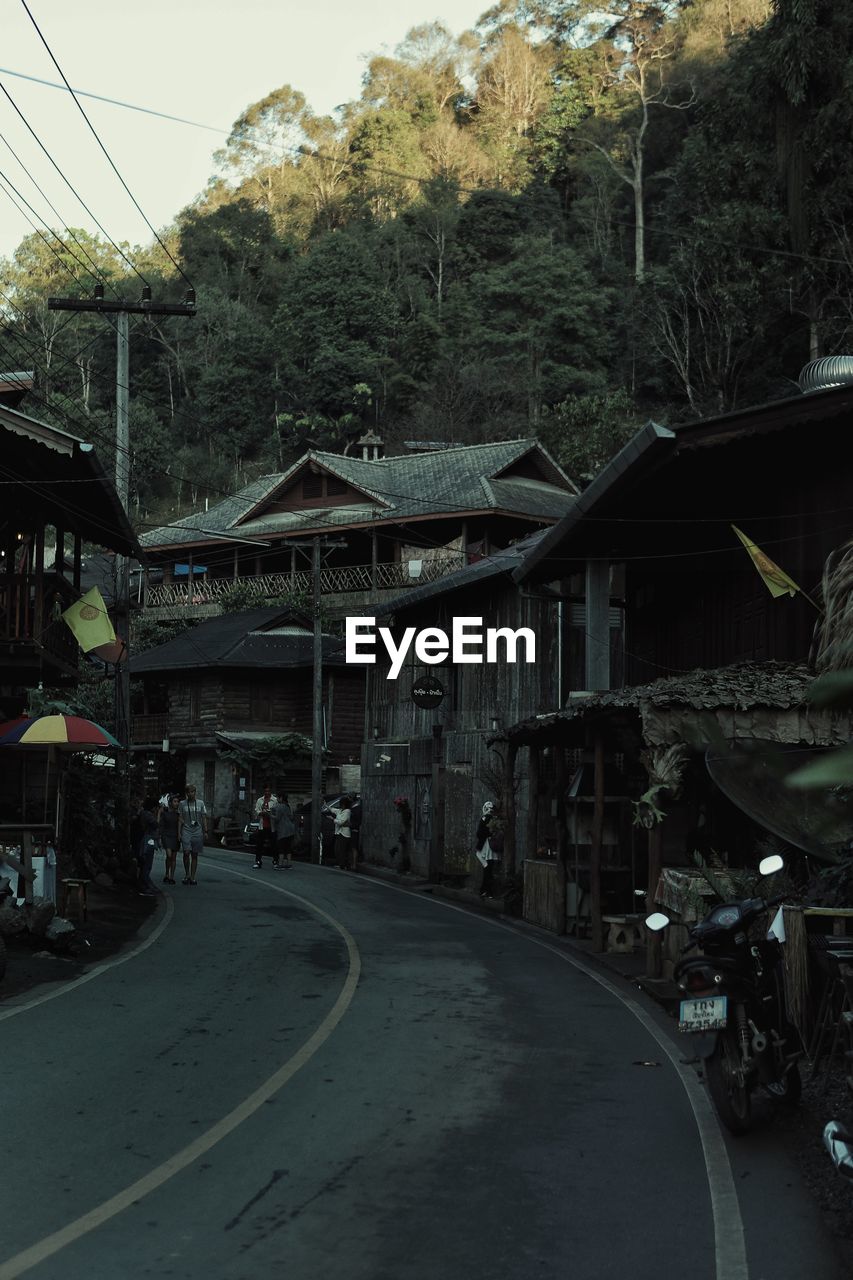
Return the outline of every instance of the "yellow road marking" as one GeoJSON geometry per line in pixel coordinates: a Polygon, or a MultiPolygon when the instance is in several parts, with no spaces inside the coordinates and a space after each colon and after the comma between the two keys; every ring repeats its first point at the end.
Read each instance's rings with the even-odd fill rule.
{"type": "MultiPolygon", "coordinates": [[[[145,1176],[85,1214],[0,1265],[0,1280],[13,1280],[95,1229],[158,1188],[216,1145],[249,1118],[296,1074],[325,1043],[345,1014],[354,996],[360,973],[360,955],[355,941],[346,928],[323,910],[300,896],[264,881],[266,887],[294,899],[323,918],[341,935],[347,947],[349,968],[345,982],[334,1005],[313,1034],[291,1058],[235,1108],[208,1130],[145,1176]]],[[[251,881],[257,879],[218,865],[218,869],[251,881]]]]}

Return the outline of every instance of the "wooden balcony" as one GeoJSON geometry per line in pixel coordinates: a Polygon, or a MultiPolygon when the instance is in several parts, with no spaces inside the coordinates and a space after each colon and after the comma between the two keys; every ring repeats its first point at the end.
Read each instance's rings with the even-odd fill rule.
{"type": "MultiPolygon", "coordinates": [[[[235,589],[245,592],[259,604],[296,592],[310,598],[312,590],[312,574],[307,570],[228,578],[200,578],[192,584],[173,582],[149,585],[145,591],[143,602],[146,609],[169,612],[189,610],[191,616],[212,616],[220,612],[222,599],[235,589]]],[[[356,593],[393,592],[435,581],[463,567],[465,561],[460,552],[415,561],[334,567],[321,569],[321,593],[325,596],[343,596],[356,593]]]]}
{"type": "Polygon", "coordinates": [[[76,599],[78,594],[64,578],[54,574],[31,572],[5,573],[0,580],[0,680],[23,685],[42,679],[67,676],[77,678],[80,650],[72,632],[58,615],[76,599]]]}

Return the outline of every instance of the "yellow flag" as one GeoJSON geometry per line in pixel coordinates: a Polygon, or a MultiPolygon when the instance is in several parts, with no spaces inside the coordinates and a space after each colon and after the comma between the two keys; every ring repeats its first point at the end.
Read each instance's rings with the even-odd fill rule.
{"type": "Polygon", "coordinates": [[[788,574],[777,565],[753,542],[738,528],[732,524],[732,528],[739,538],[748,552],[756,568],[772,595],[776,598],[786,594],[792,597],[802,590],[788,574]]]}
{"type": "Polygon", "coordinates": [[[88,652],[96,647],[116,640],[115,632],[107,612],[105,603],[98,588],[94,586],[79,600],[63,613],[62,617],[73,633],[83,652],[88,652]]]}

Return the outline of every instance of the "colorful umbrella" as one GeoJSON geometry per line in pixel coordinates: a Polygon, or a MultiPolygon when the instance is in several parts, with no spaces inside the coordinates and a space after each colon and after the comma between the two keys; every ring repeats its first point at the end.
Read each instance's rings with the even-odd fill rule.
{"type": "Polygon", "coordinates": [[[104,728],[82,717],[54,714],[49,714],[22,720],[14,725],[0,737],[0,746],[55,746],[69,750],[83,750],[91,748],[120,747],[118,741],[104,728]]]}

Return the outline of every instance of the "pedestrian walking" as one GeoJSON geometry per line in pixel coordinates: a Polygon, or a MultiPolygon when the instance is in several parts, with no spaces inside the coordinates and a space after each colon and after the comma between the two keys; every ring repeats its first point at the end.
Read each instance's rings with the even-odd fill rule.
{"type": "Polygon", "coordinates": [[[178,830],[185,872],[184,885],[196,885],[198,858],[202,850],[207,834],[208,818],[204,802],[197,799],[197,791],[195,786],[191,784],[186,787],[185,799],[178,806],[179,815],[178,830]]]}
{"type": "Polygon", "coordinates": [[[155,896],[157,891],[151,878],[159,831],[159,803],[154,795],[149,794],[144,797],[138,812],[138,818],[141,831],[138,859],[139,865],[139,892],[141,896],[155,896]]]}
{"type": "Polygon", "coordinates": [[[256,848],[254,868],[261,869],[264,851],[272,853],[275,841],[275,833],[273,825],[273,815],[278,799],[272,791],[270,783],[265,783],[263,793],[255,803],[255,815],[260,824],[256,839],[256,848]]]}
{"type": "Polygon", "coordinates": [[[289,869],[292,865],[292,848],[296,831],[295,821],[287,794],[283,793],[279,798],[272,812],[275,840],[275,855],[273,864],[274,868],[289,869]]]}
{"type": "Polygon", "coordinates": [[[500,859],[500,854],[495,847],[495,842],[502,842],[502,828],[495,805],[492,801],[486,801],[483,806],[475,837],[475,854],[483,869],[480,891],[480,898],[492,898],[494,866],[500,859]]]}
{"type": "Polygon", "coordinates": [[[334,853],[337,867],[342,870],[355,869],[351,819],[351,798],[347,795],[343,795],[337,806],[329,806],[328,811],[334,818],[334,853]]]}
{"type": "Polygon", "coordinates": [[[159,829],[160,843],[163,848],[165,857],[165,872],[162,883],[171,884],[176,884],[175,874],[177,859],[177,853],[180,843],[178,831],[179,825],[179,804],[180,798],[176,793],[164,797],[166,804],[160,811],[159,829]]]}

